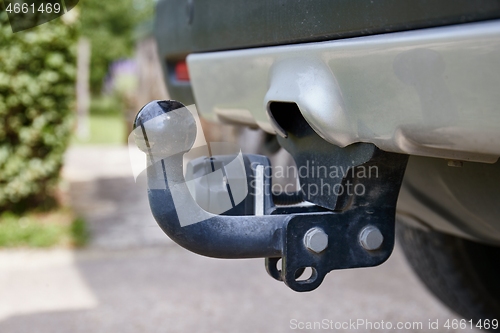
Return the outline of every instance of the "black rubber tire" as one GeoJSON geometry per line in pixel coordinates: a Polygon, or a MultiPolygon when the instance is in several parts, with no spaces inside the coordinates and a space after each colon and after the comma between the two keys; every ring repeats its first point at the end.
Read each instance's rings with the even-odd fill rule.
{"type": "Polygon", "coordinates": [[[397,229],[397,238],[402,247],[406,257],[415,272],[431,292],[447,306],[452,310],[467,320],[471,319],[475,322],[487,319],[491,320],[496,319],[500,321],[500,248],[477,243],[460,238],[434,231],[429,232],[399,222],[397,229]]]}

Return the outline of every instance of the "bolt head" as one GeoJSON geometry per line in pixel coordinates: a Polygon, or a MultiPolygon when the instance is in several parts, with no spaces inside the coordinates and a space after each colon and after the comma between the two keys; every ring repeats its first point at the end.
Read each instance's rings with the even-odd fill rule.
{"type": "Polygon", "coordinates": [[[382,234],[379,229],[373,226],[366,226],[361,232],[359,236],[359,240],[363,248],[367,250],[372,251],[378,249],[382,244],[384,239],[382,234]]]}
{"type": "Polygon", "coordinates": [[[321,229],[316,227],[307,231],[304,237],[304,243],[307,249],[316,253],[319,253],[326,249],[328,245],[328,235],[321,229]]]}

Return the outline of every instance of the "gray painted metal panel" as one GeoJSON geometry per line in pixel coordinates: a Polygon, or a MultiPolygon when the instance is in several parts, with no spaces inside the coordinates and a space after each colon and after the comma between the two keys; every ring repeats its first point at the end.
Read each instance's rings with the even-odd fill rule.
{"type": "Polygon", "coordinates": [[[355,142],[370,142],[387,151],[417,155],[463,160],[493,162],[500,156],[500,21],[483,22],[323,42],[189,55],[188,62],[191,80],[198,108],[202,115],[211,119],[256,125],[273,134],[277,128],[267,114],[268,104],[273,101],[295,102],[308,122],[320,136],[332,143],[342,147],[355,142]]]}

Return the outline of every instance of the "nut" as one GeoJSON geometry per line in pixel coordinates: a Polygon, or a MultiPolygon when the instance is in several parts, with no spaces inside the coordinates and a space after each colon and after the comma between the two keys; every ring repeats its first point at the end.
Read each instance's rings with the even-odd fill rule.
{"type": "Polygon", "coordinates": [[[307,249],[316,253],[319,253],[326,249],[328,245],[328,236],[322,229],[315,227],[307,231],[304,237],[304,243],[307,249]]]}
{"type": "Polygon", "coordinates": [[[363,248],[367,250],[372,251],[378,249],[382,244],[384,239],[382,234],[379,229],[373,226],[366,226],[361,232],[359,236],[359,240],[363,248]]]}

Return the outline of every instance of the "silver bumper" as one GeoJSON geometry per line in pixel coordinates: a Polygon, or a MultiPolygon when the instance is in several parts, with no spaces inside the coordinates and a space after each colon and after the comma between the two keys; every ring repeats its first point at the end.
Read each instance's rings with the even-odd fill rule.
{"type": "Polygon", "coordinates": [[[190,55],[187,60],[196,103],[201,115],[209,119],[255,125],[273,134],[278,128],[268,113],[269,104],[274,101],[296,103],[304,116],[314,130],[327,141],[342,147],[355,142],[371,142],[385,151],[462,160],[493,162],[500,156],[500,20],[324,42],[208,53],[190,55]]]}

